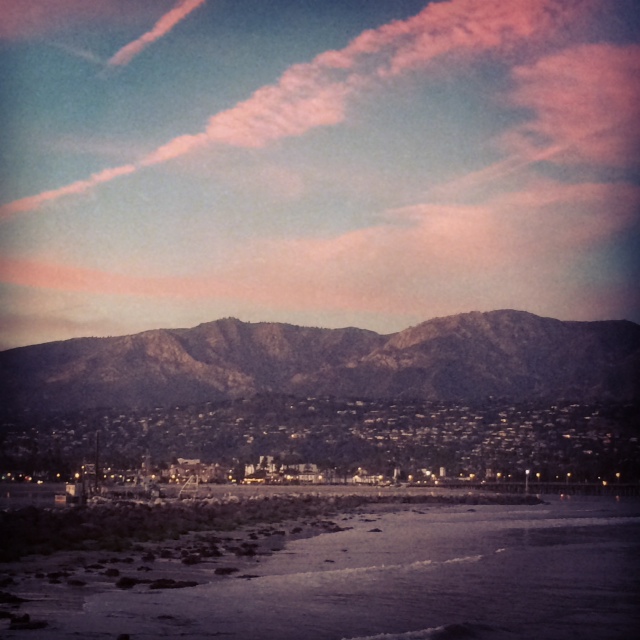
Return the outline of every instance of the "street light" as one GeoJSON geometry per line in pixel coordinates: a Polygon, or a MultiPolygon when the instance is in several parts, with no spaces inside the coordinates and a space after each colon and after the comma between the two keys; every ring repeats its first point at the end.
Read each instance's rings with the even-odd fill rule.
{"type": "Polygon", "coordinates": [[[529,478],[530,470],[528,469],[526,469],[525,474],[525,493],[528,493],[529,483],[529,478]]]}

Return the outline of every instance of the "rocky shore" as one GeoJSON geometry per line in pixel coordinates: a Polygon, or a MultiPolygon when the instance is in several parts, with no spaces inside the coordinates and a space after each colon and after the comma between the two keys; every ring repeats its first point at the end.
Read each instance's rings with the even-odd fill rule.
{"type": "Polygon", "coordinates": [[[251,579],[261,559],[285,548],[287,541],[342,530],[348,525],[348,513],[360,510],[396,508],[401,505],[537,504],[539,500],[533,496],[485,494],[391,494],[367,492],[337,495],[306,493],[302,494],[254,495],[242,498],[235,495],[201,500],[168,501],[149,504],[121,501],[58,509],[26,508],[0,511],[0,629],[15,631],[45,629],[52,611],[81,609],[86,596],[108,590],[149,590],[189,588],[215,580],[251,579]]]}

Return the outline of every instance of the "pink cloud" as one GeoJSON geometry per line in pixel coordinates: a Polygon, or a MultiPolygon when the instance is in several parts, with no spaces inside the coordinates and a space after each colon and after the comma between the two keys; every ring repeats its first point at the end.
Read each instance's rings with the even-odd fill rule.
{"type": "MultiPolygon", "coordinates": [[[[271,266],[265,263],[263,272],[253,273],[252,269],[260,259],[250,255],[253,266],[246,268],[233,268],[216,275],[196,275],[189,277],[145,277],[109,272],[54,262],[16,258],[0,258],[0,279],[4,282],[20,286],[72,293],[78,293],[179,300],[204,300],[227,299],[268,307],[277,304],[284,304],[295,309],[316,308],[325,304],[328,308],[338,308],[349,305],[348,295],[340,290],[329,296],[324,288],[319,291],[308,287],[301,276],[283,272],[277,265],[271,266]],[[276,281],[270,281],[270,275],[276,274],[276,281]]],[[[360,305],[357,300],[351,304],[357,309],[360,305]]]]}
{"type": "Polygon", "coordinates": [[[209,297],[231,295],[233,291],[233,283],[217,282],[212,278],[149,277],[108,272],[56,262],[48,262],[19,258],[0,258],[0,277],[3,282],[24,286],[64,291],[127,296],[139,296],[185,298],[209,297]]]}
{"type": "Polygon", "coordinates": [[[530,65],[517,67],[512,71],[516,86],[506,95],[506,104],[529,110],[529,115],[523,123],[507,130],[498,138],[498,146],[511,154],[493,164],[433,188],[430,192],[437,197],[453,196],[463,189],[474,189],[519,173],[537,163],[631,166],[638,164],[640,141],[640,45],[620,46],[600,44],[578,46],[541,59],[530,65]]]}
{"type": "Polygon", "coordinates": [[[598,209],[605,212],[610,205],[612,213],[623,213],[630,223],[632,219],[632,213],[640,199],[640,188],[631,184],[619,183],[615,184],[587,182],[577,183],[565,183],[537,177],[533,177],[527,186],[517,191],[503,193],[491,199],[492,204],[506,210],[521,207],[541,209],[566,204],[572,204],[588,210],[598,209]]]}
{"type": "Polygon", "coordinates": [[[152,29],[120,49],[108,61],[108,65],[113,66],[123,66],[127,64],[144,49],[150,44],[164,36],[192,12],[203,4],[207,0],[181,0],[176,6],[158,20],[152,29]]]}
{"type": "MultiPolygon", "coordinates": [[[[539,162],[551,160],[556,156],[564,151],[565,147],[559,144],[540,149],[519,149],[519,153],[514,153],[498,161],[480,169],[452,179],[442,184],[430,188],[429,193],[439,200],[453,197],[463,192],[469,193],[473,189],[486,186],[492,183],[500,181],[509,176],[521,173],[526,169],[539,162]]],[[[501,137],[501,145],[504,146],[508,133],[501,137]]]]}
{"type": "Polygon", "coordinates": [[[0,220],[7,219],[17,214],[35,210],[50,202],[52,202],[66,196],[83,194],[100,184],[105,183],[122,176],[130,174],[136,171],[136,167],[131,164],[104,170],[95,174],[92,174],[89,179],[78,181],[57,189],[46,191],[36,195],[23,198],[4,205],[0,206],[0,220]]]}
{"type": "Polygon", "coordinates": [[[513,260],[530,260],[532,264],[542,265],[548,261],[571,261],[578,254],[597,249],[609,240],[626,232],[637,221],[637,212],[640,206],[640,187],[623,183],[615,184],[589,183],[568,184],[542,179],[533,179],[526,189],[495,197],[491,204],[501,215],[505,235],[513,240],[513,260]]]}
{"type": "Polygon", "coordinates": [[[374,65],[379,76],[396,75],[414,69],[423,67],[435,59],[447,54],[476,54],[488,51],[512,48],[534,39],[546,38],[563,29],[579,15],[587,13],[594,3],[590,0],[513,0],[506,2],[499,0],[454,0],[447,2],[431,3],[417,15],[405,21],[394,21],[377,29],[365,31],[342,50],[326,52],[315,60],[328,68],[351,69],[373,55],[384,54],[374,65]]]}
{"type": "Polygon", "coordinates": [[[308,287],[318,295],[339,296],[347,302],[351,295],[372,311],[385,305],[409,308],[418,290],[461,287],[463,282],[486,283],[487,289],[495,290],[496,278],[501,279],[504,273],[518,273],[518,278],[512,288],[526,291],[541,285],[529,280],[539,278],[554,288],[553,278],[571,271],[573,262],[586,252],[596,250],[613,237],[622,233],[633,224],[640,199],[640,188],[630,185],[583,184],[569,185],[546,180],[535,180],[527,188],[474,205],[454,205],[420,204],[388,212],[387,220],[377,226],[355,231],[332,238],[302,238],[271,246],[267,243],[250,249],[252,254],[262,256],[260,272],[268,283],[280,283],[275,287],[293,292],[308,287]]]}
{"type": "Polygon", "coordinates": [[[97,184],[108,182],[118,177],[133,173],[136,169],[135,165],[130,164],[114,168],[109,168],[92,175],[90,179],[91,182],[97,184]]]}
{"type": "Polygon", "coordinates": [[[140,162],[140,166],[150,166],[166,162],[175,158],[181,157],[207,145],[209,141],[206,134],[200,133],[201,134],[179,136],[145,156],[140,162]]]}
{"type": "Polygon", "coordinates": [[[506,148],[524,156],[533,156],[547,149],[556,149],[549,159],[554,163],[565,164],[585,163],[599,165],[624,166],[637,163],[640,144],[640,45],[619,46],[604,44],[578,46],[539,60],[531,65],[518,67],[512,72],[517,85],[509,97],[511,103],[531,110],[532,118],[506,133],[502,140],[506,148]]]}
{"type": "Polygon", "coordinates": [[[350,91],[345,84],[328,82],[324,79],[318,80],[309,79],[306,75],[305,66],[296,67],[285,74],[278,85],[261,88],[248,100],[210,119],[207,129],[207,136],[211,142],[243,147],[260,147],[282,138],[301,135],[314,128],[334,125],[343,121],[345,117],[345,103],[350,91]]]}
{"type": "Polygon", "coordinates": [[[120,264],[121,272],[113,273],[61,263],[14,258],[0,259],[0,277],[4,283],[59,291],[178,300],[224,300],[247,304],[257,309],[400,314],[427,313],[427,301],[437,299],[442,309],[460,299],[477,308],[505,306],[520,301],[523,308],[531,308],[534,300],[541,311],[559,289],[580,288],[571,275],[581,264],[582,257],[599,250],[611,238],[624,232],[633,222],[640,199],[640,188],[630,185],[579,184],[569,185],[548,180],[534,180],[524,189],[489,199],[480,205],[454,205],[418,204],[389,212],[378,225],[331,237],[302,237],[295,239],[257,239],[234,250],[233,261],[211,273],[197,273],[179,278],[130,275],[136,272],[120,264]],[[530,305],[523,296],[530,296],[530,305]]]}
{"type": "MultiPolygon", "coordinates": [[[[185,135],[175,138],[140,160],[137,166],[150,166],[179,157],[211,144],[222,144],[256,149],[286,137],[300,136],[317,127],[333,126],[345,121],[349,99],[365,90],[384,76],[395,75],[421,66],[446,53],[460,52],[466,54],[497,50],[552,32],[591,2],[569,0],[514,0],[508,3],[497,0],[453,0],[448,2],[430,4],[416,16],[404,21],[395,21],[374,30],[366,31],[341,51],[330,51],[319,55],[311,63],[295,65],[285,72],[277,84],[260,88],[247,100],[210,118],[205,131],[194,135],[185,135]]],[[[25,211],[61,197],[97,185],[98,181],[88,180],[5,205],[0,210],[0,217],[12,211],[25,211]]],[[[192,10],[197,6],[195,1],[179,5],[183,11],[192,10]]],[[[176,7],[174,17],[163,22],[163,26],[175,24],[174,19],[180,12],[176,7]]],[[[111,175],[116,177],[125,173],[116,168],[111,175]]]]}

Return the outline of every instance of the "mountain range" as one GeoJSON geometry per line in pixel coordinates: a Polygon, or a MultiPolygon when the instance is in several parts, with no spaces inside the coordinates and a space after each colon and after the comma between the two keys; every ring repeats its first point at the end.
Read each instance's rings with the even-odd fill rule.
{"type": "Polygon", "coordinates": [[[247,323],[230,317],[186,329],[159,329],[121,337],[80,338],[12,349],[0,353],[0,397],[3,413],[28,410],[32,412],[69,411],[100,407],[131,409],[194,403],[272,392],[299,395],[333,395],[341,397],[394,398],[476,401],[490,396],[513,400],[637,401],[640,395],[640,325],[627,321],[570,322],[540,317],[523,311],[502,310],[483,313],[473,312],[429,320],[389,336],[356,328],[330,329],[303,327],[280,323],[247,323]]]}

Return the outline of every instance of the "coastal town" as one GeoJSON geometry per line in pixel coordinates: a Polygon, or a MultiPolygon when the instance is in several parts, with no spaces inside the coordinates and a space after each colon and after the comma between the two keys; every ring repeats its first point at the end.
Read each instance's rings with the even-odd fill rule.
{"type": "Polygon", "coordinates": [[[212,483],[379,484],[406,482],[419,485],[460,481],[508,482],[515,479],[533,482],[595,483],[638,482],[640,463],[637,408],[631,405],[581,404],[568,402],[516,404],[492,399],[475,406],[452,402],[350,399],[265,394],[237,400],[139,411],[95,410],[74,414],[6,419],[0,427],[0,479],[5,482],[37,482],[94,480],[102,486],[187,485],[212,483]]]}

